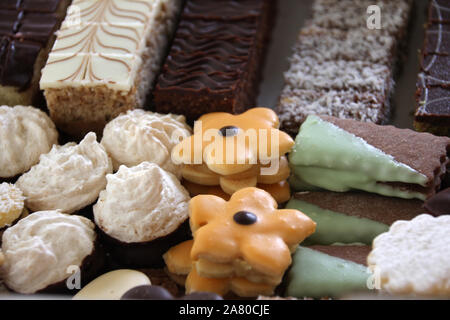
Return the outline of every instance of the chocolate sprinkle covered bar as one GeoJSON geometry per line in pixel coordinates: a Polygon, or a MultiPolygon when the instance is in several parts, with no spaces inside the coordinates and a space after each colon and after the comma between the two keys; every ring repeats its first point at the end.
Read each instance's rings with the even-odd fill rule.
{"type": "Polygon", "coordinates": [[[364,0],[315,0],[313,4],[313,17],[300,33],[291,58],[289,70],[284,74],[285,86],[281,94],[277,108],[281,124],[281,128],[293,136],[296,135],[301,124],[309,114],[327,115],[381,124],[388,122],[390,111],[390,99],[394,85],[393,76],[403,39],[405,36],[412,4],[411,0],[403,0],[394,2],[385,0],[374,1],[364,0]],[[382,13],[382,22],[381,29],[369,29],[367,25],[367,8],[371,5],[378,5],[382,13]]]}
{"type": "Polygon", "coordinates": [[[146,103],[146,98],[163,61],[182,4],[182,0],[73,0],[73,14],[67,16],[58,32],[57,39],[42,74],[40,86],[44,91],[51,118],[60,129],[73,136],[83,136],[86,132],[93,131],[100,133],[106,123],[121,113],[134,108],[143,108],[146,103]]]}
{"type": "Polygon", "coordinates": [[[431,0],[429,8],[429,20],[426,26],[425,37],[421,60],[421,71],[418,76],[416,96],[417,106],[414,125],[417,131],[427,131],[436,134],[450,136],[450,18],[450,0],[431,0]]]}
{"type": "Polygon", "coordinates": [[[54,41],[54,33],[58,28],[63,18],[70,1],[66,0],[1,0],[0,5],[0,105],[10,105],[8,106],[39,104],[39,81],[41,74],[41,70],[44,65],[51,47],[54,41]]]}
{"type": "Polygon", "coordinates": [[[239,114],[255,104],[265,51],[274,14],[274,0],[222,0],[218,1],[196,0],[187,0],[174,41],[154,91],[154,103],[157,112],[184,114],[190,123],[205,113],[219,111],[239,114]]]}

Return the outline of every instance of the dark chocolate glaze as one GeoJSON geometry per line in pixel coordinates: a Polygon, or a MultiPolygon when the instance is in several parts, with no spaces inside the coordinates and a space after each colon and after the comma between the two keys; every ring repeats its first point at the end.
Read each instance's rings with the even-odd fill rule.
{"type": "Polygon", "coordinates": [[[171,55],[178,53],[186,55],[186,56],[194,54],[201,54],[204,56],[220,56],[225,57],[229,56],[236,57],[247,57],[253,41],[240,37],[234,36],[226,40],[206,38],[176,38],[171,49],[171,55]]]}
{"type": "Polygon", "coordinates": [[[428,18],[430,22],[435,22],[450,23],[450,1],[448,0],[434,0],[430,2],[428,18]]]}
{"type": "Polygon", "coordinates": [[[184,11],[182,15],[182,19],[229,20],[237,20],[256,17],[260,16],[263,10],[264,2],[266,1],[256,0],[213,0],[215,1],[207,0],[189,0],[186,4],[184,11]]]}
{"type": "Polygon", "coordinates": [[[428,88],[424,87],[419,87],[419,101],[420,107],[416,113],[416,120],[421,121],[427,121],[433,119],[434,123],[442,125],[446,125],[450,126],[450,88],[440,87],[432,87],[428,88]]]}
{"type": "Polygon", "coordinates": [[[422,68],[427,76],[427,86],[436,86],[441,85],[445,86],[450,87],[450,55],[440,55],[430,54],[423,57],[422,62],[422,68]]]}
{"type": "Polygon", "coordinates": [[[173,70],[179,73],[184,73],[189,74],[197,72],[202,72],[208,74],[219,72],[230,74],[231,73],[243,72],[246,65],[245,59],[243,59],[232,57],[226,57],[226,61],[218,57],[213,57],[201,55],[190,56],[180,55],[168,56],[164,69],[170,72],[173,70]]]}
{"type": "Polygon", "coordinates": [[[152,285],[141,285],[133,288],[127,291],[121,298],[121,300],[223,300],[223,298],[217,294],[206,292],[196,292],[183,296],[179,298],[175,298],[171,293],[164,288],[160,286],[152,285]]]}
{"type": "MultiPolygon", "coordinates": [[[[101,272],[104,266],[105,262],[105,251],[100,243],[97,238],[94,242],[93,250],[90,255],[85,257],[80,265],[81,283],[81,288],[97,277],[101,272]]],[[[72,295],[76,294],[80,290],[74,289],[72,290],[68,289],[66,282],[69,277],[61,281],[50,285],[45,288],[40,290],[35,293],[58,294],[63,294],[72,295]]],[[[9,288],[4,283],[8,290],[13,291],[9,288]]]]}
{"type": "Polygon", "coordinates": [[[60,18],[57,17],[56,12],[61,0],[2,0],[0,3],[0,35],[1,39],[0,48],[0,85],[19,87],[20,91],[28,88],[33,77],[35,63],[42,48],[46,47],[48,42],[53,36],[60,22],[60,18]]]}
{"type": "Polygon", "coordinates": [[[251,38],[255,36],[257,28],[257,20],[255,19],[236,21],[228,22],[230,21],[223,21],[219,24],[217,21],[205,20],[198,19],[200,20],[182,20],[179,25],[177,32],[177,37],[191,37],[189,36],[198,37],[220,39],[227,39],[231,36],[235,35],[239,35],[240,37],[251,38]]]}
{"type": "Polygon", "coordinates": [[[424,207],[427,212],[434,216],[437,216],[446,214],[450,214],[450,188],[447,188],[429,199],[424,203],[424,207]]]}
{"type": "Polygon", "coordinates": [[[206,74],[201,72],[190,74],[179,74],[175,72],[169,71],[160,76],[158,84],[158,89],[165,88],[173,88],[174,90],[185,89],[192,89],[198,91],[205,90],[209,92],[212,91],[218,91],[223,90],[228,91],[233,90],[238,80],[238,73],[225,73],[217,72],[206,74]]]}
{"type": "Polygon", "coordinates": [[[167,251],[173,246],[186,240],[188,240],[192,237],[189,226],[188,220],[187,220],[177,228],[175,231],[170,234],[151,241],[135,243],[126,243],[112,237],[99,228],[98,234],[99,234],[101,242],[113,260],[119,263],[122,267],[139,268],[157,268],[165,266],[162,256],[167,251]]]}
{"type": "Polygon", "coordinates": [[[424,52],[426,55],[431,54],[435,54],[450,55],[450,24],[432,24],[428,26],[425,35],[425,39],[424,52]]]}
{"type": "Polygon", "coordinates": [[[57,10],[61,0],[0,0],[0,9],[20,10],[38,12],[43,12],[52,13],[57,10]]]}

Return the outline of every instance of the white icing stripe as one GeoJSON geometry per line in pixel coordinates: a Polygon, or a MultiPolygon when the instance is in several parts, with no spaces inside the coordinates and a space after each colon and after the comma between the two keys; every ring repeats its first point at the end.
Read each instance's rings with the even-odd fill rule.
{"type": "MultiPolygon", "coordinates": [[[[440,12],[441,10],[444,11],[450,12],[450,8],[442,6],[436,3],[438,2],[434,1],[435,5],[435,7],[439,9],[440,12]]],[[[442,19],[442,17],[439,18],[442,19]]]]}
{"type": "MultiPolygon", "coordinates": [[[[435,52],[439,52],[442,40],[442,24],[439,24],[438,27],[438,40],[436,46],[435,52]]],[[[438,15],[439,20],[442,20],[442,15],[440,10],[441,10],[440,6],[437,4],[436,0],[433,0],[433,5],[436,6],[436,10],[438,15]]],[[[437,57],[435,54],[432,58],[432,59],[428,65],[424,69],[425,71],[429,71],[429,70],[434,64],[437,58],[437,57]]]]}
{"type": "Polygon", "coordinates": [[[421,103],[419,109],[418,107],[417,113],[425,113],[426,111],[426,106],[428,102],[428,96],[429,90],[426,86],[425,79],[425,75],[422,73],[420,73],[419,76],[422,86],[422,87],[424,90],[424,100],[422,105],[421,103]]]}

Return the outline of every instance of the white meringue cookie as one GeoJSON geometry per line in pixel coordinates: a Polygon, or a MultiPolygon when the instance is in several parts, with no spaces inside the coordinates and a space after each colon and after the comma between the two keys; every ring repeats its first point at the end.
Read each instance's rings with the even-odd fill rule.
{"type": "Polygon", "coordinates": [[[171,159],[171,152],[174,146],[180,142],[180,138],[185,138],[191,135],[191,128],[186,124],[184,116],[169,114],[159,114],[139,109],[135,109],[119,116],[107,124],[103,133],[103,137],[101,142],[112,159],[114,170],[118,170],[120,165],[125,165],[131,167],[139,164],[145,161],[157,164],[157,165],[181,178],[181,167],[174,164],[171,159]]]}
{"type": "Polygon", "coordinates": [[[40,155],[49,152],[53,145],[57,144],[58,134],[54,124],[48,116],[40,110],[33,107],[19,106],[12,107],[6,106],[0,106],[0,177],[5,178],[9,178],[23,173],[27,171],[38,162],[40,155]]]}
{"type": "Polygon", "coordinates": [[[101,192],[98,201],[94,206],[94,216],[96,224],[106,233],[112,237],[126,243],[147,242],[168,235],[176,230],[188,217],[188,204],[191,197],[174,175],[164,170],[154,163],[144,162],[137,166],[129,168],[125,166],[121,166],[116,174],[107,175],[108,182],[105,190],[101,192]]]}
{"type": "Polygon", "coordinates": [[[85,207],[93,203],[98,197],[100,191],[104,189],[106,185],[106,175],[112,172],[112,166],[111,161],[102,145],[97,142],[95,133],[88,133],[85,137],[78,145],[74,143],[69,143],[63,146],[54,146],[49,153],[41,156],[38,164],[32,167],[30,171],[20,177],[16,184],[23,192],[27,199],[25,203],[27,207],[33,211],[48,210],[54,210],[59,209],[66,213],[72,213],[85,207]]]}
{"type": "Polygon", "coordinates": [[[5,259],[4,263],[0,269],[2,277],[9,288],[19,293],[30,294],[46,288],[50,285],[58,283],[68,278],[71,274],[68,270],[69,266],[81,267],[83,260],[88,256],[93,253],[96,236],[94,229],[95,225],[88,219],[80,216],[64,214],[58,211],[42,211],[33,213],[6,230],[3,235],[2,249],[5,259]]]}

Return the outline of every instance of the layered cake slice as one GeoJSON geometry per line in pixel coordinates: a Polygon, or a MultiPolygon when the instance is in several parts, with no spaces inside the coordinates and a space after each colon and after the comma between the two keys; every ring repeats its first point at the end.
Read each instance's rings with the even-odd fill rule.
{"type": "Polygon", "coordinates": [[[293,197],[288,203],[286,208],[295,209],[299,210],[310,217],[317,225],[315,233],[305,240],[304,244],[309,245],[332,245],[337,243],[344,244],[352,244],[357,243],[370,245],[376,236],[388,230],[389,226],[398,220],[410,220],[423,212],[423,201],[412,199],[413,200],[390,197],[385,197],[374,194],[362,192],[347,192],[343,193],[324,191],[315,191],[311,192],[301,192],[295,193],[293,197]]]}
{"type": "Polygon", "coordinates": [[[301,298],[338,298],[348,293],[363,292],[368,292],[372,288],[373,280],[373,273],[368,270],[366,266],[366,261],[367,257],[370,252],[370,247],[366,246],[315,246],[307,247],[299,246],[294,254],[292,267],[288,273],[287,280],[286,296],[301,298]]]}
{"type": "Polygon", "coordinates": [[[366,0],[358,1],[316,0],[313,4],[313,17],[301,31],[290,60],[290,69],[284,74],[285,86],[280,97],[277,109],[281,122],[281,128],[295,137],[302,122],[311,114],[332,116],[382,124],[389,120],[390,110],[390,99],[393,89],[395,71],[409,20],[412,4],[411,0],[404,0],[394,3],[384,0],[371,2],[366,0]],[[372,29],[368,26],[370,6],[377,5],[381,12],[382,16],[380,29],[372,29]]]}
{"type": "Polygon", "coordinates": [[[70,134],[78,136],[88,131],[101,131],[107,122],[122,112],[131,109],[144,107],[146,98],[164,56],[181,4],[181,0],[142,0],[138,1],[118,0],[100,0],[96,1],[74,0],[72,14],[67,17],[58,33],[56,41],[43,72],[40,86],[44,91],[51,117],[60,129],[70,134]]]}
{"type": "Polygon", "coordinates": [[[268,36],[272,25],[274,1],[270,0],[223,0],[214,2],[203,0],[188,0],[183,12],[176,36],[154,92],[154,100],[156,111],[162,113],[171,113],[184,114],[190,123],[205,113],[219,111],[228,112],[233,114],[244,112],[248,107],[255,105],[268,36]]]}
{"type": "Polygon", "coordinates": [[[70,0],[43,0],[39,1],[25,0],[5,0],[0,2],[0,105],[40,105],[43,96],[39,94],[39,81],[41,74],[41,70],[44,65],[51,47],[54,42],[54,33],[58,28],[64,16],[70,0]]]}
{"type": "Polygon", "coordinates": [[[345,192],[356,189],[388,196],[410,199],[414,198],[424,200],[435,194],[440,187],[449,163],[450,139],[445,137],[437,137],[427,133],[420,133],[407,129],[400,129],[390,126],[383,126],[346,119],[342,119],[326,116],[309,116],[303,124],[296,139],[296,144],[289,158],[295,177],[306,185],[317,187],[337,192],[345,192]]]}

